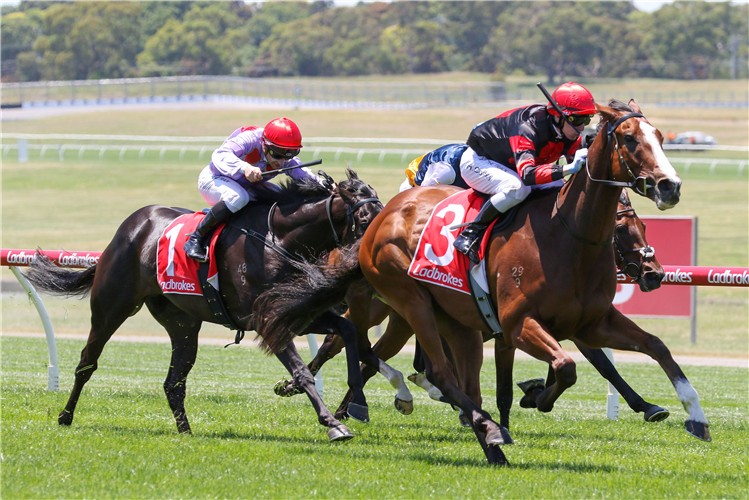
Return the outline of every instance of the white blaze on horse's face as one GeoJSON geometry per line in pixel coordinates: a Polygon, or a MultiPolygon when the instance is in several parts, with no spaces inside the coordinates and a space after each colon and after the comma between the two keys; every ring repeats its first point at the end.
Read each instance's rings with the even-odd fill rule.
{"type": "Polygon", "coordinates": [[[680,186],[682,182],[674,168],[666,156],[658,138],[655,127],[643,120],[640,123],[640,128],[644,142],[651,150],[658,168],[665,176],[668,181],[658,180],[656,187],[656,205],[661,210],[665,210],[671,208],[678,202],[680,186]],[[668,187],[668,192],[664,194],[663,189],[664,185],[668,187]]]}

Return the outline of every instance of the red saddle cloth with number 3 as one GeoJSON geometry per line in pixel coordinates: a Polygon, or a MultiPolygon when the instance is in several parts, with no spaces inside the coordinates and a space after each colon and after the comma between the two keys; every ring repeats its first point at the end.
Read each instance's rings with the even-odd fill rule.
{"type": "MultiPolygon", "coordinates": [[[[470,188],[452,195],[436,205],[420,237],[416,252],[408,271],[409,276],[419,280],[470,294],[467,278],[470,262],[468,257],[455,249],[453,243],[463,228],[449,229],[453,226],[474,220],[485,201],[470,188]]],[[[483,260],[486,245],[495,220],[484,233],[478,256],[483,260]]]]}
{"type": "MultiPolygon", "coordinates": [[[[157,252],[157,279],[164,294],[169,293],[191,295],[203,295],[199,284],[198,275],[199,262],[186,256],[183,247],[190,234],[195,231],[198,224],[206,216],[201,212],[183,215],[175,219],[164,231],[158,241],[157,252]]],[[[216,262],[214,253],[216,241],[225,224],[220,224],[216,228],[211,238],[208,257],[209,262],[208,282],[218,290],[218,278],[216,262]]]]}

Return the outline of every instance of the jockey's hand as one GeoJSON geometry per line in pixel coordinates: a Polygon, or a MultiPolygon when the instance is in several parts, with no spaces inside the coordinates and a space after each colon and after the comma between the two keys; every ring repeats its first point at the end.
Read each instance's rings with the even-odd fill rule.
{"type": "Polygon", "coordinates": [[[249,165],[244,169],[244,176],[248,181],[253,182],[262,181],[262,172],[259,168],[249,165]]]}
{"type": "Polygon", "coordinates": [[[575,154],[572,162],[568,164],[563,167],[563,174],[568,175],[576,173],[585,165],[588,153],[588,149],[579,149],[575,154]]]}

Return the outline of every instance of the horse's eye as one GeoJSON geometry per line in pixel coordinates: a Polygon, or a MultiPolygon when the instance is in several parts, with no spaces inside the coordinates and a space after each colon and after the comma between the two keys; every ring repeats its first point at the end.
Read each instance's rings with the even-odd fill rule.
{"type": "Polygon", "coordinates": [[[623,233],[627,231],[627,227],[624,225],[617,225],[615,228],[616,231],[620,233],[623,233]]]}
{"type": "Polygon", "coordinates": [[[632,136],[627,134],[627,135],[624,136],[625,142],[632,144],[632,143],[636,142],[635,138],[632,136]]]}

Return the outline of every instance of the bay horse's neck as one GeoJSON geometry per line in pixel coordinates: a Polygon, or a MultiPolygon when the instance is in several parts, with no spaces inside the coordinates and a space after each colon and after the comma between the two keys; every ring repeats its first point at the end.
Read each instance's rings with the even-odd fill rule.
{"type": "MultiPolygon", "coordinates": [[[[319,201],[301,205],[294,213],[283,216],[280,209],[276,209],[276,214],[272,214],[272,223],[270,229],[274,234],[274,238],[287,250],[305,255],[309,252],[313,255],[318,255],[322,252],[331,250],[337,246],[333,228],[327,214],[326,207],[327,198],[319,201]]],[[[339,237],[341,232],[340,223],[333,215],[333,222],[335,230],[339,237]]]]}
{"type": "MultiPolygon", "coordinates": [[[[619,198],[622,188],[592,181],[584,166],[562,190],[559,201],[560,207],[560,213],[572,233],[581,239],[599,243],[608,242],[612,240],[615,223],[615,216],[619,198]]],[[[604,125],[589,149],[587,160],[590,175],[595,179],[613,180],[612,176],[614,171],[612,153],[608,145],[608,140],[604,125]]],[[[599,246],[586,244],[586,246],[593,248],[602,248],[599,246]]]]}

